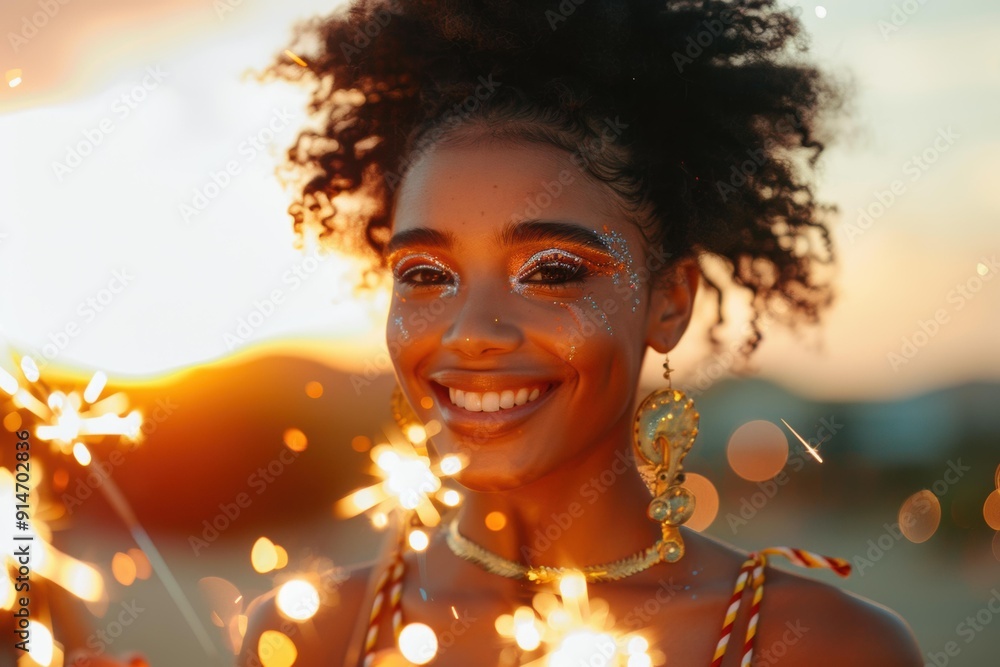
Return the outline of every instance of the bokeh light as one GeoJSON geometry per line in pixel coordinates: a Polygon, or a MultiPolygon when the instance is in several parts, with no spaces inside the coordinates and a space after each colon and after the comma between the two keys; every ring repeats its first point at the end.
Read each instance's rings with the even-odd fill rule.
{"type": "Polygon", "coordinates": [[[988,495],[983,507],[983,515],[986,522],[993,530],[1000,530],[1000,491],[993,491],[988,495]]]}
{"type": "Polygon", "coordinates": [[[496,511],[492,511],[485,517],[484,522],[487,528],[492,531],[500,531],[506,526],[507,522],[506,516],[502,512],[496,511]]]}
{"type": "Polygon", "coordinates": [[[146,580],[150,578],[152,574],[152,567],[145,553],[140,548],[130,548],[127,553],[135,565],[136,569],[136,578],[142,580],[146,580]]]}
{"type": "Polygon", "coordinates": [[[436,656],[438,648],[437,636],[429,626],[421,623],[412,623],[405,626],[399,634],[398,643],[400,651],[406,659],[415,664],[420,665],[427,664],[436,656]]]}
{"type": "Polygon", "coordinates": [[[3,419],[3,427],[10,432],[14,432],[20,429],[22,423],[22,419],[19,413],[15,411],[7,414],[3,419]]]}
{"type": "Polygon", "coordinates": [[[291,639],[283,633],[277,631],[269,630],[262,633],[258,642],[258,655],[263,667],[292,667],[297,658],[297,650],[291,639]]]}
{"type": "Polygon", "coordinates": [[[922,543],[930,539],[936,531],[940,523],[942,512],[939,500],[935,494],[925,489],[911,495],[902,503],[898,517],[899,529],[908,540],[914,543],[922,543]]]}
{"type": "Polygon", "coordinates": [[[284,432],[283,437],[284,444],[291,450],[297,452],[305,451],[307,447],[308,441],[306,436],[299,428],[289,428],[284,432]]]}
{"type": "Polygon", "coordinates": [[[689,489],[695,497],[695,509],[693,515],[685,524],[688,528],[699,532],[708,528],[717,517],[720,505],[719,493],[711,480],[700,474],[686,472],[683,486],[689,489]]]}
{"type": "Polygon", "coordinates": [[[317,381],[309,381],[305,387],[305,392],[308,397],[315,399],[320,398],[323,394],[323,385],[317,381]]]}
{"type": "Polygon", "coordinates": [[[371,439],[362,435],[353,437],[351,444],[353,450],[361,453],[369,451],[372,447],[372,443],[371,439]]]}
{"type": "Polygon", "coordinates": [[[312,618],[318,610],[320,605],[320,597],[318,592],[312,584],[302,579],[293,579],[282,585],[278,591],[276,601],[279,611],[286,617],[292,620],[303,621],[312,618]]]}
{"type": "Polygon", "coordinates": [[[461,495],[457,490],[451,489],[445,489],[441,495],[441,502],[447,506],[452,507],[457,506],[461,501],[461,495]]]}
{"type": "Polygon", "coordinates": [[[730,437],[727,447],[727,459],[734,472],[745,480],[757,482],[764,481],[773,477],[782,470],[787,460],[789,449],[788,440],[784,433],[777,425],[765,420],[753,420],[739,427],[730,437]]]}
{"type": "Polygon", "coordinates": [[[122,552],[116,552],[112,559],[112,572],[115,579],[123,585],[128,586],[132,584],[136,579],[137,571],[136,565],[130,555],[122,552]]]}
{"type": "Polygon", "coordinates": [[[251,550],[251,562],[254,569],[259,573],[264,574],[275,569],[278,563],[279,559],[278,553],[273,542],[266,537],[260,537],[255,542],[251,550]]]}
{"type": "Polygon", "coordinates": [[[408,543],[413,550],[419,552],[425,551],[429,545],[429,538],[426,532],[416,529],[409,533],[408,538],[408,543]]]}
{"type": "Polygon", "coordinates": [[[22,81],[22,70],[18,68],[14,68],[6,71],[5,77],[8,85],[11,89],[17,87],[22,81]]]}

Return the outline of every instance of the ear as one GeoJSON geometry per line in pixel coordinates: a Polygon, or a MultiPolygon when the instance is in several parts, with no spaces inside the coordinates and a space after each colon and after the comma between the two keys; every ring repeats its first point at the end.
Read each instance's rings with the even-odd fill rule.
{"type": "Polygon", "coordinates": [[[700,268],[696,259],[690,257],[675,264],[668,274],[652,285],[651,292],[651,305],[647,324],[646,343],[659,353],[665,354],[676,346],[689,324],[693,311],[693,306],[700,279],[700,268]]]}

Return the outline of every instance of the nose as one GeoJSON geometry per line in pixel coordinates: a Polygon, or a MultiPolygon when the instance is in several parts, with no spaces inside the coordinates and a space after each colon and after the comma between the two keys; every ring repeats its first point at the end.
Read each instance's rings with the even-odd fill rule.
{"type": "Polygon", "coordinates": [[[504,293],[500,290],[468,290],[466,294],[456,297],[464,300],[459,307],[452,322],[442,336],[442,347],[470,358],[486,355],[509,352],[518,348],[523,342],[523,332],[517,324],[513,313],[504,304],[504,293]]]}

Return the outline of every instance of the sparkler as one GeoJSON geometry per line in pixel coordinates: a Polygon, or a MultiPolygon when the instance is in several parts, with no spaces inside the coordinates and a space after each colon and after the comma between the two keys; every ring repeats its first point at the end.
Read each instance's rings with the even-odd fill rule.
{"type": "MultiPolygon", "coordinates": [[[[334,508],[339,517],[348,518],[370,510],[372,524],[377,528],[384,528],[388,523],[388,513],[397,509],[406,514],[415,512],[423,526],[434,527],[440,522],[441,516],[434,501],[449,507],[455,507],[461,502],[459,491],[443,487],[441,479],[458,473],[463,465],[459,457],[452,455],[445,456],[436,464],[432,464],[423,445],[429,435],[424,426],[412,425],[403,434],[397,435],[386,433],[389,442],[374,446],[369,454],[376,465],[370,469],[370,474],[381,479],[379,483],[357,490],[338,502],[334,508]]],[[[417,543],[422,544],[420,537],[416,537],[417,543]]]]}
{"type": "Polygon", "coordinates": [[[806,449],[818,462],[822,463],[823,461],[818,452],[818,448],[826,439],[817,444],[816,449],[812,448],[805,439],[803,439],[784,419],[780,419],[784,424],[803,445],[806,449]]]}
{"type": "Polygon", "coordinates": [[[496,619],[495,626],[500,635],[514,641],[521,650],[531,653],[540,649],[546,652],[543,657],[526,663],[524,667],[566,667],[584,664],[606,667],[648,667],[654,664],[648,652],[648,642],[642,635],[617,633],[607,602],[600,598],[588,599],[585,575],[578,572],[569,572],[561,578],[558,585],[560,596],[546,590],[535,595],[531,607],[525,606],[518,607],[513,614],[504,614],[496,619]]]}
{"type": "MultiPolygon", "coordinates": [[[[66,455],[72,455],[81,466],[88,467],[93,459],[87,443],[94,444],[109,436],[123,437],[135,442],[141,437],[142,415],[137,409],[125,414],[128,399],[121,392],[99,399],[107,383],[107,375],[99,370],[93,375],[83,392],[51,390],[41,382],[37,363],[29,356],[23,356],[18,364],[28,387],[21,387],[19,380],[0,367],[0,389],[11,395],[15,406],[28,410],[37,420],[35,436],[40,440],[49,442],[54,450],[66,455]]],[[[195,612],[167,565],[117,485],[106,472],[94,467],[102,482],[97,486],[122,520],[137,544],[141,548],[206,653],[215,657],[216,650],[195,612]]],[[[34,563],[35,571],[48,577],[82,599],[89,600],[96,594],[103,595],[103,577],[91,567],[60,554],[53,559],[62,563],[58,570],[46,572],[44,561],[34,563]],[[64,569],[78,584],[66,586],[64,569]]],[[[46,544],[42,553],[58,554],[51,546],[46,544]]],[[[13,503],[6,503],[4,507],[13,507],[13,503]]]]}

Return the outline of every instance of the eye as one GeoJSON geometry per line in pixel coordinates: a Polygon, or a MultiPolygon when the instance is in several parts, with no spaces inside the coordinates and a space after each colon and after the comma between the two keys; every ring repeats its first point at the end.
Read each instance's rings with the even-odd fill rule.
{"type": "Polygon", "coordinates": [[[581,282],[590,273],[583,259],[573,254],[562,251],[549,250],[539,253],[531,258],[517,276],[517,281],[523,284],[544,285],[559,285],[569,283],[581,282]]]}
{"type": "Polygon", "coordinates": [[[426,264],[413,266],[394,273],[396,281],[399,283],[417,286],[449,285],[452,284],[452,277],[450,273],[438,266],[426,264]]]}

